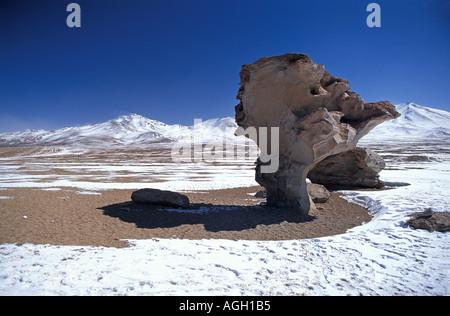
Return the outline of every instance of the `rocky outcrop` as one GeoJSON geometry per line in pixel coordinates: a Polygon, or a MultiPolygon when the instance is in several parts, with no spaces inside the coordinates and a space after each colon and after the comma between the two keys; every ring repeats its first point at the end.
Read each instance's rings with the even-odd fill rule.
{"type": "Polygon", "coordinates": [[[137,191],[133,192],[131,198],[133,202],[137,203],[166,206],[180,208],[188,208],[190,203],[188,197],[184,195],[174,192],[170,191],[166,191],[155,189],[142,189],[137,191]]]}
{"type": "Polygon", "coordinates": [[[411,218],[406,222],[407,225],[417,229],[422,229],[427,230],[431,232],[434,231],[445,232],[450,231],[450,213],[446,212],[435,212],[430,208],[422,212],[411,214],[411,218]]]}
{"type": "Polygon", "coordinates": [[[313,183],[353,186],[371,188],[381,188],[385,185],[379,178],[379,172],[385,168],[385,161],[381,156],[371,150],[364,148],[357,147],[348,151],[335,155],[326,158],[322,161],[316,164],[313,169],[309,172],[308,177],[313,183]]]}
{"type": "MultiPolygon", "coordinates": [[[[327,157],[353,148],[361,138],[377,125],[387,120],[396,118],[400,115],[389,102],[366,103],[354,92],[350,90],[349,81],[335,77],[325,71],[324,66],[314,63],[308,56],[300,54],[286,54],[286,55],[263,58],[250,65],[244,65],[240,73],[241,83],[237,98],[241,103],[235,107],[237,124],[244,129],[255,126],[258,135],[256,141],[261,148],[265,140],[263,127],[269,128],[278,127],[279,137],[267,137],[267,148],[277,148],[278,152],[270,158],[278,160],[278,171],[266,172],[267,156],[262,156],[257,160],[256,181],[267,189],[267,201],[269,205],[294,209],[304,214],[308,214],[311,205],[307,190],[306,179],[308,173],[315,164],[327,157]]],[[[269,129],[273,136],[275,132],[269,129]]]]}

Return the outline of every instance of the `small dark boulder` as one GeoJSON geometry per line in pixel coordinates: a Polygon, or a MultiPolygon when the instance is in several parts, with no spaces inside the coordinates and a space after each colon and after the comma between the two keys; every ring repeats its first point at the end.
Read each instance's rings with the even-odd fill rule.
{"type": "Polygon", "coordinates": [[[174,192],[170,191],[166,191],[155,189],[143,189],[133,192],[131,198],[133,202],[138,203],[146,204],[167,206],[181,208],[188,208],[190,203],[188,197],[184,195],[174,192]]]}
{"type": "Polygon", "coordinates": [[[318,204],[322,203],[326,203],[329,199],[331,195],[330,193],[323,185],[311,183],[308,183],[308,185],[307,189],[310,196],[313,202],[318,204]]]}
{"type": "Polygon", "coordinates": [[[406,223],[406,225],[410,226],[417,229],[422,229],[430,231],[430,232],[435,231],[443,232],[450,231],[450,213],[446,212],[434,212],[430,207],[424,211],[416,213],[410,215],[411,217],[406,223]]]}

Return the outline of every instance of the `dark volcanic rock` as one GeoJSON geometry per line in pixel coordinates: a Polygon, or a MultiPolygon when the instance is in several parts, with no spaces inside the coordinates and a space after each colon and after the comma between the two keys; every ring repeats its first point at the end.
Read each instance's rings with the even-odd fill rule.
{"type": "Polygon", "coordinates": [[[189,207],[190,202],[188,197],[184,195],[174,192],[170,191],[166,191],[155,189],[142,189],[137,191],[133,192],[131,198],[133,202],[138,203],[157,205],[186,208],[189,207]]]}
{"type": "Polygon", "coordinates": [[[450,231],[450,213],[446,212],[435,212],[430,208],[423,212],[415,213],[410,215],[411,217],[406,223],[407,225],[417,229],[422,229],[430,231],[430,232],[435,231],[443,232],[450,231]]]}

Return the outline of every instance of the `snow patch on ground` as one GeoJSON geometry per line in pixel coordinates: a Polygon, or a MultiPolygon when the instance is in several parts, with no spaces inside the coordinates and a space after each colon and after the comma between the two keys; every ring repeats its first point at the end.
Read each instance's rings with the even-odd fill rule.
{"type": "Polygon", "coordinates": [[[87,191],[76,191],[76,194],[87,195],[101,195],[103,194],[99,192],[87,191]]]}

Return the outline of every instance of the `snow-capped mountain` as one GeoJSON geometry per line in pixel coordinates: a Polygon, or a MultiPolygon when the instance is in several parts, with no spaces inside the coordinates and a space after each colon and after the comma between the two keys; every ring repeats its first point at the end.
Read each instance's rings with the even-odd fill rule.
{"type": "Polygon", "coordinates": [[[366,136],[361,140],[364,142],[382,140],[421,140],[425,139],[430,140],[446,140],[450,139],[450,113],[446,111],[425,107],[411,102],[407,103],[396,105],[396,109],[402,115],[394,120],[385,122],[374,129],[366,136]]]}
{"type": "MultiPolygon", "coordinates": [[[[194,126],[170,125],[135,114],[127,116],[122,116],[104,123],[87,125],[79,127],[68,127],[52,131],[36,130],[27,130],[0,134],[0,147],[15,146],[70,146],[93,147],[119,146],[123,145],[132,146],[140,146],[157,143],[168,143],[183,140],[190,141],[195,133],[200,133],[203,143],[231,138],[235,139],[234,132],[237,126],[233,117],[212,119],[200,122],[194,126]]],[[[388,140],[412,140],[416,139],[439,140],[445,140],[450,139],[450,112],[429,108],[412,103],[406,103],[395,106],[402,116],[394,120],[386,122],[380,125],[363,138],[362,142],[372,142],[388,140]]]]}
{"type": "Polygon", "coordinates": [[[164,129],[167,125],[161,122],[150,120],[138,115],[131,115],[129,116],[122,116],[104,123],[98,124],[87,125],[79,127],[69,127],[51,131],[45,131],[41,130],[37,131],[29,130],[18,132],[6,133],[0,134],[0,145],[3,146],[45,145],[62,146],[71,145],[94,146],[104,144],[121,144],[130,138],[134,138],[143,134],[147,134],[149,138],[160,140],[164,139],[164,129]]]}
{"type": "Polygon", "coordinates": [[[196,132],[200,132],[205,142],[217,139],[227,133],[233,136],[234,130],[237,126],[232,117],[227,118],[213,119],[199,123],[195,126],[170,125],[135,114],[127,116],[122,116],[104,123],[87,125],[79,127],[68,127],[52,131],[36,130],[27,130],[18,132],[0,133],[0,147],[13,146],[68,146],[97,147],[119,145],[143,145],[157,143],[166,143],[186,139],[190,139],[192,134],[196,132]]]}

